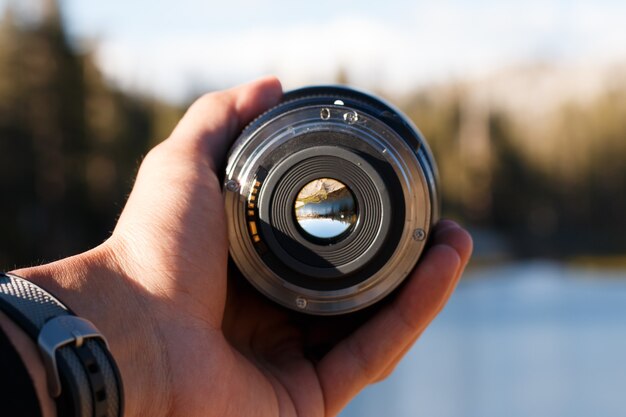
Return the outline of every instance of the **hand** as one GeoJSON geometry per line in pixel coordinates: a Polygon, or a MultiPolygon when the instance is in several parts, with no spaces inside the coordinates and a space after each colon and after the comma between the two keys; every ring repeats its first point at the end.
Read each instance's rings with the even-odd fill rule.
{"type": "Polygon", "coordinates": [[[279,82],[271,77],[232,89],[206,95],[193,104],[169,138],[150,151],[141,166],[136,183],[111,238],[91,251],[45,266],[15,271],[53,292],[80,315],[92,320],[108,339],[124,380],[127,404],[126,416],[334,416],[364,387],[387,376],[444,305],[454,289],[471,254],[471,237],[452,221],[441,222],[435,230],[432,244],[401,290],[371,317],[303,319],[274,305],[235,280],[227,280],[228,241],[221,188],[216,172],[222,165],[229,144],[250,119],[279,102],[282,93],[279,82]]]}

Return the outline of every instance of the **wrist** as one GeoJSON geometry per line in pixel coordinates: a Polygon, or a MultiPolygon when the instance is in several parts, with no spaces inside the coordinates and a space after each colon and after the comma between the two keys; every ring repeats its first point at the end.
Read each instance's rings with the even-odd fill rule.
{"type": "Polygon", "coordinates": [[[125,416],[133,416],[143,414],[158,416],[166,409],[160,402],[167,398],[160,389],[165,389],[167,385],[167,372],[163,368],[166,359],[160,348],[159,334],[147,308],[148,301],[145,296],[130,279],[120,272],[115,258],[106,243],[98,247],[82,254],[41,266],[13,271],[18,275],[49,291],[78,315],[92,322],[106,338],[120,371],[125,391],[125,416]]]}

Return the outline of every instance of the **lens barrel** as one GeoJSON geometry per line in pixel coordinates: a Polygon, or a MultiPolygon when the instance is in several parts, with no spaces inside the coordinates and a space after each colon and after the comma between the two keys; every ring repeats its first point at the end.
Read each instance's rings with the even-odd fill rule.
{"type": "Polygon", "coordinates": [[[252,122],[243,132],[231,148],[224,183],[224,197],[228,224],[231,256],[242,273],[259,291],[283,306],[309,314],[330,315],[352,312],[366,307],[383,298],[399,285],[412,269],[423,251],[428,236],[439,215],[436,168],[427,144],[415,126],[395,108],[368,94],[338,85],[304,88],[286,93],[281,103],[252,122]]]}

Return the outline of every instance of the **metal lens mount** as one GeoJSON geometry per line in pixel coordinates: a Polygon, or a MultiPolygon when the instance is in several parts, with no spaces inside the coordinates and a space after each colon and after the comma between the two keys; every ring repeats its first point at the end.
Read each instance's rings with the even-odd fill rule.
{"type": "Polygon", "coordinates": [[[310,87],[286,93],[282,103],[259,117],[246,128],[231,148],[224,183],[224,194],[229,233],[231,256],[242,273],[260,292],[286,307],[309,314],[330,315],[352,312],[368,306],[383,298],[399,285],[412,269],[422,252],[433,224],[437,221],[439,209],[434,160],[421,134],[399,111],[373,96],[344,87],[310,87]]]}

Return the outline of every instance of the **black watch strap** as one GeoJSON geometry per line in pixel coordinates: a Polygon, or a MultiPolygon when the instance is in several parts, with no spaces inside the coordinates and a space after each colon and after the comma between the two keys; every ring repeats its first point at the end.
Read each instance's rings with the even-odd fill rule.
{"type": "Polygon", "coordinates": [[[75,315],[51,294],[27,280],[12,274],[0,273],[0,309],[25,331],[38,345],[46,370],[50,395],[55,399],[58,416],[103,417],[117,417],[123,415],[123,390],[119,372],[105,340],[92,323],[75,315]]]}

